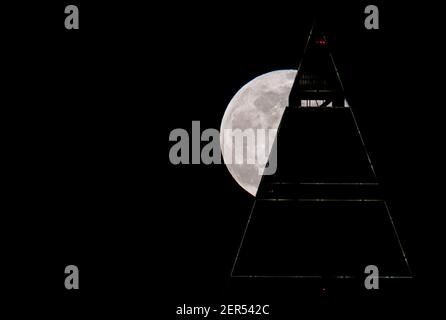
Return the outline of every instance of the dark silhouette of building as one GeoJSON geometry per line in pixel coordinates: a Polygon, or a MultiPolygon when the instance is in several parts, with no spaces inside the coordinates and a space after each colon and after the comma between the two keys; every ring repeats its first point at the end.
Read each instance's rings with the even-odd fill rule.
{"type": "Polygon", "coordinates": [[[263,177],[232,270],[232,277],[273,277],[324,278],[363,278],[366,265],[378,266],[380,278],[411,278],[411,272],[388,207],[382,194],[370,159],[352,109],[346,102],[343,85],[329,48],[329,41],[317,25],[313,24],[289,99],[289,104],[282,119],[275,144],[277,151],[277,170],[275,174],[263,177]]]}

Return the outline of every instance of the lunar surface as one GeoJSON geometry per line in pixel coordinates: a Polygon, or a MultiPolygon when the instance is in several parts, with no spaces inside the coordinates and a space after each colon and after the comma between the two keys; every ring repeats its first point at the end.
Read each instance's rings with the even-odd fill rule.
{"type": "MultiPolygon", "coordinates": [[[[220,141],[223,159],[228,169],[232,176],[242,188],[254,196],[256,195],[261,179],[265,164],[259,162],[249,164],[247,160],[244,163],[238,164],[233,161],[234,155],[241,154],[249,154],[248,148],[252,148],[251,144],[244,142],[242,146],[234,143],[233,139],[224,139],[224,129],[234,129],[244,130],[249,129],[278,129],[281,120],[286,106],[288,105],[288,99],[297,71],[295,70],[277,70],[259,76],[249,82],[245,85],[237,92],[228,105],[222,120],[220,131],[220,141]]],[[[267,154],[270,154],[272,145],[263,143],[263,149],[268,147],[267,154]]],[[[262,147],[257,144],[255,148],[262,147]]]]}

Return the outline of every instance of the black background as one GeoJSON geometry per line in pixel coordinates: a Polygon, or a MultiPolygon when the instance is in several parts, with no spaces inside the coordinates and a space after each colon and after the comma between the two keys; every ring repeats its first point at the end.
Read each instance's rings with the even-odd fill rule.
{"type": "Polygon", "coordinates": [[[4,109],[6,160],[6,192],[3,248],[6,253],[4,278],[12,285],[4,289],[12,300],[29,307],[17,311],[47,311],[61,317],[76,314],[160,314],[174,319],[176,307],[184,303],[194,305],[229,303],[268,303],[276,315],[296,315],[313,302],[321,309],[351,309],[353,304],[379,311],[392,306],[395,311],[415,306],[430,311],[421,301],[441,297],[441,201],[442,99],[441,28],[438,9],[425,4],[402,4],[374,1],[380,10],[380,30],[364,29],[364,8],[368,3],[316,3],[284,2],[232,4],[224,2],[201,4],[187,3],[158,5],[123,2],[99,2],[75,1],[80,10],[80,30],[64,30],[64,6],[71,3],[19,5],[3,9],[6,18],[4,109]],[[192,120],[200,120],[202,128],[219,128],[227,104],[238,89],[252,78],[269,71],[297,67],[316,10],[321,13],[331,27],[327,31],[332,51],[380,181],[390,201],[391,210],[415,277],[407,290],[367,292],[360,286],[344,288],[338,285],[293,282],[281,285],[277,291],[234,287],[228,276],[254,199],[240,188],[223,165],[171,165],[168,158],[170,130],[183,127],[190,132],[192,120]],[[64,267],[73,263],[80,268],[80,291],[67,291],[64,287],[64,267]]]}

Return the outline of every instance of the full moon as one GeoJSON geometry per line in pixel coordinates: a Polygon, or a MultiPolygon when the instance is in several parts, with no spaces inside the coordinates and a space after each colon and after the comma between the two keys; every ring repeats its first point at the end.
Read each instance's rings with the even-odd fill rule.
{"type": "MultiPolygon", "coordinates": [[[[258,163],[245,163],[237,164],[232,161],[234,155],[246,153],[247,149],[253,147],[248,145],[244,142],[242,147],[233,145],[233,141],[226,141],[229,139],[224,139],[224,129],[236,130],[256,129],[278,129],[281,120],[285,109],[288,104],[288,99],[297,71],[292,70],[280,70],[274,71],[258,76],[243,86],[234,96],[229,103],[223,117],[220,129],[220,143],[224,162],[232,176],[241,187],[255,197],[262,177],[261,173],[264,169],[266,164],[258,163]]],[[[268,155],[270,154],[272,145],[268,144],[268,155]]]]}

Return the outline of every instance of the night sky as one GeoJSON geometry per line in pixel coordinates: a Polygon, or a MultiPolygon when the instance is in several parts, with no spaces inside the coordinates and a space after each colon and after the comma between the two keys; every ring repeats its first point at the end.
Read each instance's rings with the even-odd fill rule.
{"type": "Polygon", "coordinates": [[[13,19],[6,21],[7,80],[5,93],[12,98],[4,101],[6,129],[7,186],[5,215],[3,248],[8,256],[2,264],[9,270],[2,275],[11,283],[10,297],[15,301],[26,299],[39,310],[48,308],[57,314],[160,314],[167,318],[175,318],[175,306],[184,304],[269,303],[282,315],[297,315],[296,309],[308,303],[342,309],[355,299],[363,307],[372,302],[377,309],[406,305],[417,306],[421,298],[437,297],[435,277],[442,275],[439,224],[442,215],[441,188],[433,183],[442,181],[440,153],[442,144],[441,89],[442,60],[442,37],[437,36],[439,25],[435,8],[374,2],[380,9],[380,30],[366,30],[363,24],[365,3],[303,5],[300,1],[234,4],[223,2],[202,4],[188,3],[160,5],[102,1],[97,2],[75,1],[80,10],[80,30],[65,30],[63,8],[70,3],[17,5],[3,13],[13,19]],[[381,184],[390,202],[392,213],[416,278],[405,293],[384,288],[371,295],[358,288],[338,288],[326,293],[326,288],[300,283],[284,284],[277,293],[263,296],[250,289],[235,292],[228,277],[254,198],[239,187],[223,165],[172,165],[169,161],[169,132],[178,127],[190,132],[192,121],[200,120],[202,128],[219,128],[226,106],[239,88],[254,77],[273,70],[297,68],[315,12],[327,26],[326,34],[343,82],[347,98],[354,111],[381,184]],[[65,291],[63,269],[67,264],[76,264],[80,270],[80,291],[65,291]]]}

